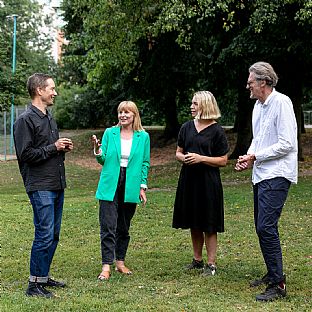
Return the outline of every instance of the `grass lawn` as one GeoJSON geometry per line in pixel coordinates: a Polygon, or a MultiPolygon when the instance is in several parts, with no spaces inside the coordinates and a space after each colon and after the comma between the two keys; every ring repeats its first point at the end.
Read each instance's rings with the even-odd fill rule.
{"type": "Polygon", "coordinates": [[[187,272],[182,268],[192,260],[192,253],[189,231],[171,229],[172,209],[180,166],[174,162],[152,167],[150,171],[148,198],[148,206],[138,208],[131,227],[131,239],[126,262],[135,273],[131,276],[126,276],[113,272],[112,277],[108,282],[98,282],[97,277],[101,268],[98,216],[98,204],[94,197],[99,174],[98,168],[78,166],[74,161],[74,157],[79,157],[79,153],[75,153],[67,164],[68,187],[66,191],[61,238],[52,266],[51,272],[55,278],[65,280],[68,287],[54,291],[57,297],[53,299],[29,298],[25,296],[29,271],[29,255],[33,236],[32,211],[19,174],[16,161],[0,162],[1,266],[1,293],[0,312],[45,311],[184,311],[311,311],[312,259],[311,236],[311,193],[312,175],[300,176],[298,185],[292,186],[280,221],[280,233],[283,251],[285,272],[287,276],[288,297],[283,300],[267,303],[256,302],[254,298],[263,288],[249,289],[249,281],[264,274],[265,270],[253,225],[252,191],[250,181],[250,172],[238,173],[233,172],[233,161],[222,171],[225,201],[225,220],[226,232],[219,235],[218,262],[218,272],[216,276],[203,278],[199,274],[187,272]]]}

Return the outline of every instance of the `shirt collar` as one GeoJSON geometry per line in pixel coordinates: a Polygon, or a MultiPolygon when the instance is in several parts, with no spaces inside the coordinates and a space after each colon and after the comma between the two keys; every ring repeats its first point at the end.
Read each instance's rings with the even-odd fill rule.
{"type": "Polygon", "coordinates": [[[277,91],[276,91],[274,87],[272,91],[270,94],[267,98],[264,103],[262,103],[258,100],[257,99],[256,104],[261,105],[263,107],[268,105],[270,100],[271,100],[271,98],[275,95],[277,91]]]}
{"type": "Polygon", "coordinates": [[[29,107],[32,111],[36,113],[40,118],[43,118],[47,116],[50,120],[50,114],[48,110],[47,109],[47,114],[45,114],[39,109],[31,103],[29,107]]]}
{"type": "Polygon", "coordinates": [[[274,87],[272,91],[263,104],[263,105],[267,105],[266,106],[270,103],[269,102],[273,96],[274,96],[276,92],[275,88],[274,87]]]}

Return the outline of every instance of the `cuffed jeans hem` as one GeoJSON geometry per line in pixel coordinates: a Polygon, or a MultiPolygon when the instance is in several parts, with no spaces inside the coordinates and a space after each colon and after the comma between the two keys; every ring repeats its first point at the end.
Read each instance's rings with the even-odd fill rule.
{"type": "Polygon", "coordinates": [[[116,260],[112,261],[102,261],[102,265],[106,265],[105,264],[109,265],[113,265],[115,262],[116,261],[125,261],[125,258],[116,258],[116,260]]]}
{"type": "Polygon", "coordinates": [[[114,263],[114,261],[102,261],[102,265],[113,265],[114,263]]]}
{"type": "Polygon", "coordinates": [[[34,276],[30,276],[29,279],[30,282],[42,283],[46,283],[48,280],[48,276],[46,277],[40,277],[34,276]]]}

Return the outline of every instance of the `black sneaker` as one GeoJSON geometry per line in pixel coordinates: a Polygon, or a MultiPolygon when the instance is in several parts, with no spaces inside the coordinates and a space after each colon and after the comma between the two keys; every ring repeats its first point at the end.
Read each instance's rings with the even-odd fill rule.
{"type": "Polygon", "coordinates": [[[268,285],[270,281],[267,273],[266,275],[264,275],[261,279],[257,279],[253,281],[250,282],[250,287],[257,287],[261,285],[268,285]]]}
{"type": "Polygon", "coordinates": [[[66,286],[67,285],[63,282],[58,281],[51,279],[53,278],[48,278],[47,282],[46,283],[42,283],[40,284],[44,287],[55,287],[62,288],[66,286]]]}
{"type": "Polygon", "coordinates": [[[273,300],[281,298],[286,297],[286,284],[284,283],[281,284],[283,285],[269,284],[268,286],[264,292],[256,296],[256,300],[259,301],[273,301],[273,300]]]}
{"type": "Polygon", "coordinates": [[[188,270],[198,269],[202,269],[204,268],[204,264],[203,260],[199,261],[200,260],[193,259],[191,263],[192,264],[187,265],[186,268],[188,270]]]}
{"type": "MultiPolygon", "coordinates": [[[[257,279],[251,282],[250,283],[250,287],[257,287],[261,285],[269,285],[270,281],[269,276],[268,278],[268,273],[261,278],[262,279],[257,279]]],[[[283,280],[285,284],[286,281],[286,276],[287,275],[283,274],[283,280]]]]}
{"type": "Polygon", "coordinates": [[[211,264],[206,264],[204,267],[203,271],[202,276],[214,276],[216,273],[216,269],[217,269],[215,265],[211,264]]]}
{"type": "Polygon", "coordinates": [[[51,298],[54,297],[53,293],[52,293],[44,288],[42,284],[34,282],[29,282],[28,287],[26,291],[26,295],[29,296],[38,296],[47,298],[51,298]]]}

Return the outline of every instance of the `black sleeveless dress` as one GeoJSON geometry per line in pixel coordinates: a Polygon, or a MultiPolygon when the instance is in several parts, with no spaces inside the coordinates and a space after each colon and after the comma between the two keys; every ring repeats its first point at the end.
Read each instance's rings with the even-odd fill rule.
{"type": "MultiPolygon", "coordinates": [[[[223,192],[221,181],[219,168],[201,164],[187,165],[183,164],[181,170],[177,188],[173,214],[173,228],[179,228],[186,229],[188,228],[200,230],[207,233],[224,232],[224,215],[223,192]]],[[[193,120],[183,124],[180,130],[178,138],[178,146],[182,148],[185,153],[192,152],[207,156],[222,156],[228,153],[229,147],[225,133],[222,127],[217,123],[211,125],[199,132],[197,130],[193,120]]]]}

